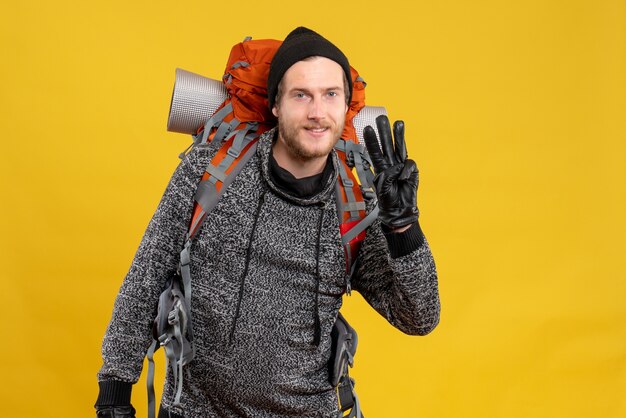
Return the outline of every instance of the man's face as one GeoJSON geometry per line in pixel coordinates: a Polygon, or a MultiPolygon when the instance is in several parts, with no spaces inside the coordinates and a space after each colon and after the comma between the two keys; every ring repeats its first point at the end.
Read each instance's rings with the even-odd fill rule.
{"type": "Polygon", "coordinates": [[[332,60],[322,57],[313,58],[297,62],[286,71],[282,80],[282,94],[272,111],[278,119],[279,135],[278,139],[287,149],[292,157],[300,161],[306,161],[325,157],[330,153],[343,131],[347,107],[344,89],[344,74],[341,66],[332,60]]]}

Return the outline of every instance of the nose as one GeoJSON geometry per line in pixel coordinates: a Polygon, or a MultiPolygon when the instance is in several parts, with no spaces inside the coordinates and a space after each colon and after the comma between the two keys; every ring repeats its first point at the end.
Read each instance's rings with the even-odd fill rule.
{"type": "Polygon", "coordinates": [[[320,120],[324,118],[325,114],[325,106],[322,100],[318,97],[314,97],[309,103],[308,118],[312,120],[320,120]]]}

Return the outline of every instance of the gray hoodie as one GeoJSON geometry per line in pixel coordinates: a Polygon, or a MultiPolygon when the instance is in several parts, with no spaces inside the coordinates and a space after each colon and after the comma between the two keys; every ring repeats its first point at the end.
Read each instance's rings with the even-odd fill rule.
{"type": "MultiPolygon", "coordinates": [[[[270,130],[260,138],[256,154],[243,169],[207,218],[191,247],[192,300],[195,358],[185,369],[181,402],[183,409],[173,411],[188,418],[225,417],[334,417],[337,413],[337,394],[329,383],[327,366],[331,352],[330,334],[345,292],[345,258],[341,241],[334,189],[337,175],[331,175],[321,192],[307,199],[296,198],[279,189],[273,182],[269,173],[268,162],[275,130],[270,130]],[[315,343],[316,328],[320,333],[319,345],[315,343]]],[[[198,183],[217,147],[209,145],[195,147],[183,160],[175,172],[149,225],[118,295],[102,347],[104,363],[98,374],[100,385],[99,405],[127,403],[130,399],[130,388],[139,378],[145,354],[151,342],[151,323],[155,315],[158,297],[167,279],[175,272],[193,209],[193,197],[198,183]]],[[[423,335],[431,331],[439,321],[439,302],[436,270],[430,250],[417,223],[402,234],[385,233],[377,220],[368,228],[351,285],[391,324],[408,334],[423,335]]],[[[168,374],[161,405],[167,409],[174,396],[174,379],[168,374]]],[[[337,169],[337,156],[332,153],[333,166],[337,169]]]]}

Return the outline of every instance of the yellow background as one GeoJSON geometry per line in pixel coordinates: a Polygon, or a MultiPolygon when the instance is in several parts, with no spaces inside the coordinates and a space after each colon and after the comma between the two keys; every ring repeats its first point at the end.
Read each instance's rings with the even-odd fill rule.
{"type": "MultiPolygon", "coordinates": [[[[176,66],[219,79],[231,46],[246,36],[281,39],[297,25],[310,26],[340,46],[367,81],[368,104],[386,106],[392,118],[406,120],[410,155],[417,161],[422,178],[418,196],[422,224],[438,265],[442,306],[441,325],[427,338],[405,336],[385,323],[358,295],[347,300],[345,312],[361,335],[354,374],[366,417],[585,417],[622,418],[626,416],[626,120],[626,6],[623,0],[429,1],[327,1],[296,2],[122,1],[62,1],[5,3],[0,14],[0,116],[1,126],[0,275],[2,282],[2,321],[0,411],[6,417],[93,417],[100,344],[118,288],[149,219],[189,137],[166,132],[165,125],[176,66]]],[[[145,391],[143,378],[132,396],[141,416],[145,416],[145,391]]]]}

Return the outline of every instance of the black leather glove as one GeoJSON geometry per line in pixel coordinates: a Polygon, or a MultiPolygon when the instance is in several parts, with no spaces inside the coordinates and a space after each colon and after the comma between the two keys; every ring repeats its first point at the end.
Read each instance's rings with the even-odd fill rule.
{"type": "Polygon", "coordinates": [[[418,219],[418,210],[416,204],[416,196],[419,179],[417,166],[413,160],[408,159],[404,137],[404,122],[396,121],[393,126],[393,135],[395,142],[392,138],[389,120],[384,114],[376,118],[376,123],[381,139],[382,152],[379,146],[375,131],[370,125],[364,128],[364,138],[366,146],[374,167],[374,184],[379,204],[379,218],[384,225],[392,229],[400,228],[415,223],[418,219]]]}
{"type": "Polygon", "coordinates": [[[135,418],[135,409],[130,405],[126,406],[101,406],[96,408],[97,418],[135,418]]]}

